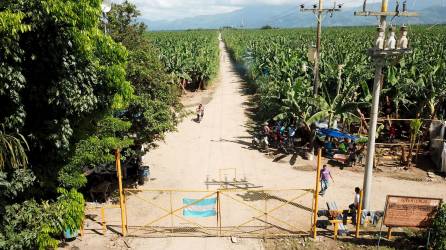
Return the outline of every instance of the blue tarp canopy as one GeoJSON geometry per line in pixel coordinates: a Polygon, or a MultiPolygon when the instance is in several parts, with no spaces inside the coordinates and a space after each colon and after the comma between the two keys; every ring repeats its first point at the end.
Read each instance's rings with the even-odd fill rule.
{"type": "Polygon", "coordinates": [[[354,141],[355,141],[359,138],[358,137],[345,133],[342,132],[338,130],[334,129],[333,129],[322,128],[317,130],[318,134],[321,135],[337,138],[344,139],[350,139],[354,141]]]}

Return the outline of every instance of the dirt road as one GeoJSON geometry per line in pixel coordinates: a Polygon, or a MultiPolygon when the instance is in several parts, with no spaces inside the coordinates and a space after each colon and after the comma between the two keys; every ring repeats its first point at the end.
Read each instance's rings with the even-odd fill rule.
{"type": "MultiPolygon", "coordinates": [[[[249,96],[244,94],[244,83],[235,70],[221,41],[220,46],[221,51],[219,79],[210,102],[206,104],[206,100],[195,100],[205,104],[205,115],[201,123],[195,122],[193,116],[185,119],[178,127],[178,132],[169,133],[157,149],[153,150],[144,157],[144,162],[151,166],[151,181],[145,183],[142,188],[153,189],[182,189],[215,190],[219,188],[219,184],[213,185],[208,183],[226,178],[230,180],[234,178],[246,180],[247,186],[269,189],[304,188],[314,188],[315,171],[306,171],[296,170],[297,166],[305,166],[309,169],[315,169],[315,161],[304,160],[299,157],[284,156],[268,157],[257,151],[249,148],[251,137],[247,130],[250,121],[246,113],[249,103],[249,96]]],[[[166,249],[261,249],[263,244],[258,240],[251,240],[245,239],[237,244],[233,244],[226,238],[176,238],[154,239],[144,238],[140,239],[132,238],[129,243],[133,249],[166,249]]],[[[384,177],[376,177],[373,182],[372,209],[383,209],[386,195],[391,194],[436,197],[446,199],[446,184],[407,181],[384,177]]],[[[363,174],[349,171],[332,168],[332,172],[335,182],[331,184],[326,194],[320,201],[321,207],[327,201],[336,201],[340,207],[346,207],[353,202],[353,192],[355,186],[362,186],[363,174]]],[[[110,245],[110,237],[86,235],[83,240],[75,243],[82,249],[105,249],[119,247],[110,245]]],[[[128,213],[138,213],[144,211],[143,203],[130,196],[127,206],[134,206],[128,209],[128,213]]],[[[119,212],[110,212],[110,217],[119,222],[119,212]]],[[[134,214],[128,214],[130,221],[144,217],[134,214]]],[[[227,221],[231,221],[231,213],[222,216],[228,217],[227,221]]],[[[234,214],[245,212],[232,210],[234,214]]]]}

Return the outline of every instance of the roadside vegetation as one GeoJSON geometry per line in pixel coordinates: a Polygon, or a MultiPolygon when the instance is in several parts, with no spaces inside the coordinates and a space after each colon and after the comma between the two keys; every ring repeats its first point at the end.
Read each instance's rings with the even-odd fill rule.
{"type": "MultiPolygon", "coordinates": [[[[259,111],[261,119],[266,120],[271,118],[282,119],[297,119],[306,123],[327,119],[331,128],[336,121],[346,127],[354,121],[358,122],[360,118],[359,109],[367,116],[371,99],[371,90],[374,76],[373,65],[367,51],[372,45],[375,35],[374,28],[327,28],[324,32],[321,55],[320,74],[321,89],[319,98],[312,98],[313,76],[313,63],[308,60],[309,45],[313,44],[314,31],[310,29],[278,30],[223,30],[223,38],[235,61],[245,66],[249,78],[254,81],[259,97],[259,111]]],[[[386,69],[382,96],[383,103],[386,96],[390,97],[397,118],[415,118],[440,119],[445,117],[446,83],[446,49],[444,41],[446,37],[446,26],[411,26],[411,45],[413,53],[404,57],[386,69]]]]}
{"type": "MultiPolygon", "coordinates": [[[[84,214],[85,199],[80,191],[87,183],[86,170],[113,164],[115,149],[122,150],[122,164],[140,166],[142,156],[168,131],[175,129],[182,107],[179,101],[181,90],[163,61],[160,49],[145,34],[147,26],[134,20],[140,14],[134,5],[127,2],[113,6],[108,14],[107,35],[101,22],[101,1],[93,0],[69,1],[24,0],[0,2],[0,188],[0,249],[39,249],[56,248],[64,231],[76,232],[80,227],[84,214]]],[[[203,73],[198,69],[193,70],[202,85],[215,74],[215,68],[203,73]]]]}
{"type": "Polygon", "coordinates": [[[214,30],[193,30],[181,32],[150,32],[146,34],[160,50],[160,58],[163,63],[173,82],[178,84],[184,92],[187,90],[193,91],[207,88],[212,82],[217,75],[219,66],[219,57],[218,32],[214,30]]]}

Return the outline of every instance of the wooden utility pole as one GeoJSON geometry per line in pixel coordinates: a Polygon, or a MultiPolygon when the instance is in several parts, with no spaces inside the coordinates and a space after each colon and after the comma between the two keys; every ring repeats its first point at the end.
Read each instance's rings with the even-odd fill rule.
{"type": "Polygon", "coordinates": [[[312,12],[316,15],[317,19],[317,27],[316,48],[316,52],[314,66],[314,80],[313,93],[315,97],[316,95],[317,97],[320,84],[319,85],[320,80],[319,75],[320,54],[321,48],[322,23],[323,14],[326,13],[330,13],[331,15],[336,11],[340,11],[342,6],[341,4],[337,6],[336,7],[336,2],[333,8],[324,9],[323,6],[323,0],[319,0],[319,4],[318,5],[314,4],[312,8],[308,8],[310,9],[305,8],[304,4],[300,5],[300,10],[303,12],[312,12]]]}
{"type": "Polygon", "coordinates": [[[417,13],[411,13],[406,10],[407,3],[404,0],[402,11],[400,11],[398,7],[394,12],[388,12],[388,0],[382,0],[381,12],[366,11],[366,4],[364,4],[362,12],[355,12],[355,16],[375,16],[380,17],[380,23],[378,29],[378,37],[373,48],[369,49],[369,53],[375,65],[375,75],[372,96],[373,96],[370,116],[367,153],[363,187],[364,194],[363,205],[363,210],[370,210],[370,200],[372,187],[372,179],[375,151],[375,144],[376,132],[379,109],[379,104],[380,92],[383,81],[382,71],[385,66],[394,61],[399,59],[403,55],[411,52],[408,46],[404,33],[407,35],[407,29],[403,26],[401,29],[401,36],[400,40],[396,41],[394,27],[389,31],[390,35],[386,38],[387,18],[389,16],[395,17],[400,16],[417,16],[417,13]],[[401,40],[405,37],[405,42],[401,40]]]}

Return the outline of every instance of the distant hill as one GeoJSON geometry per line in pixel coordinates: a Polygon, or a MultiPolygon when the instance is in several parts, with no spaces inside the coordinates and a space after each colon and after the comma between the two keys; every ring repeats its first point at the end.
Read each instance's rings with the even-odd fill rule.
{"type": "MultiPolygon", "coordinates": [[[[298,27],[310,27],[315,26],[315,16],[311,13],[300,12],[297,6],[291,5],[260,5],[245,7],[233,12],[215,15],[200,16],[169,21],[153,21],[144,19],[140,19],[147,24],[150,30],[165,30],[204,29],[214,29],[226,26],[250,28],[259,28],[266,25],[285,28],[298,27]]],[[[396,23],[423,24],[427,24],[446,23],[446,5],[443,0],[434,0],[430,1],[414,1],[413,4],[409,2],[408,7],[410,11],[419,11],[420,17],[407,18],[403,17],[394,18],[396,23]]],[[[363,9],[359,6],[352,8],[346,8],[341,11],[334,14],[333,17],[325,16],[323,23],[326,26],[343,26],[374,25],[378,23],[376,17],[355,17],[352,12],[363,9]]],[[[369,10],[379,10],[379,4],[373,4],[368,7],[369,10]]],[[[396,6],[390,5],[388,10],[393,10],[396,6]]]]}

